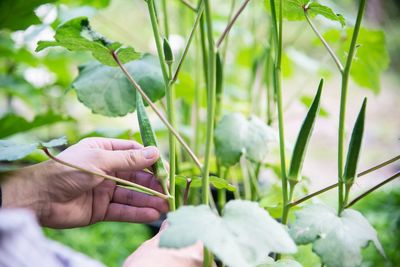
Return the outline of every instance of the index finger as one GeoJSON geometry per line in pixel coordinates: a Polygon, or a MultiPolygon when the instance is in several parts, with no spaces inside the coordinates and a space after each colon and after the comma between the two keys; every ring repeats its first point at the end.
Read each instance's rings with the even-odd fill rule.
{"type": "Polygon", "coordinates": [[[91,148],[97,148],[107,150],[126,150],[139,149],[143,148],[143,145],[135,141],[122,139],[109,138],[97,137],[89,137],[91,138],[86,138],[81,140],[79,143],[84,144],[91,148]]]}

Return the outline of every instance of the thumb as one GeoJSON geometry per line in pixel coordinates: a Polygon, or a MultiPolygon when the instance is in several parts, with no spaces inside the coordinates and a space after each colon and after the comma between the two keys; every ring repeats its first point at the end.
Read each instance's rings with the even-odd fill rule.
{"type": "Polygon", "coordinates": [[[102,169],[107,172],[112,171],[136,171],[151,167],[159,158],[159,152],[157,148],[153,146],[149,146],[141,149],[118,151],[102,151],[102,158],[101,162],[103,163],[102,169]]]}

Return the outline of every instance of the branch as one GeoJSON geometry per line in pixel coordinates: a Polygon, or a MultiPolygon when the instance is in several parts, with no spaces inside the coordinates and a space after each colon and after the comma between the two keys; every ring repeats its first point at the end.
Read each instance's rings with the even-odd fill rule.
{"type": "Polygon", "coordinates": [[[198,12],[193,26],[191,31],[187,42],[183,53],[181,58],[179,62],[176,70],[170,83],[172,84],[176,82],[179,73],[187,54],[191,44],[195,32],[197,28],[201,18],[203,14],[204,8],[204,1],[202,0],[200,0],[198,12]]]}
{"type": "Polygon", "coordinates": [[[199,168],[202,169],[202,165],[197,157],[183,139],[180,135],[171,125],[168,121],[162,114],[151,100],[146,94],[141,87],[130,74],[124,66],[120,61],[115,51],[114,52],[113,50],[112,55],[114,59],[128,79],[134,86],[153,110],[168,129],[176,138],[178,141],[183,147],[199,168]]]}
{"type": "MultiPolygon", "coordinates": [[[[302,203],[303,202],[316,196],[332,189],[336,188],[338,186],[338,182],[327,187],[299,199],[288,204],[291,207],[295,206],[302,203]]],[[[400,155],[397,156],[379,164],[364,171],[359,173],[356,177],[361,177],[381,168],[386,166],[400,159],[400,155]]]]}
{"type": "Polygon", "coordinates": [[[397,173],[383,181],[370,189],[359,196],[357,197],[348,204],[345,208],[348,208],[352,206],[360,200],[368,195],[374,191],[378,189],[384,185],[394,180],[400,176],[400,172],[397,172],[397,173]]]}
{"type": "Polygon", "coordinates": [[[189,2],[185,0],[180,0],[180,2],[192,10],[192,11],[197,12],[197,8],[192,4],[189,2]]]}
{"type": "Polygon", "coordinates": [[[138,191],[143,192],[150,195],[156,196],[166,200],[170,198],[168,196],[164,194],[154,190],[135,183],[125,180],[112,176],[105,174],[95,172],[75,165],[64,161],[52,155],[47,148],[41,148],[48,157],[56,162],[61,164],[72,168],[88,174],[98,176],[108,180],[111,180],[120,184],[124,185],[123,187],[128,189],[130,190],[137,189],[133,191],[138,191]]]}
{"type": "Polygon", "coordinates": [[[329,53],[336,64],[340,72],[342,73],[344,72],[344,68],[338,57],[337,57],[335,53],[329,45],[312,22],[308,14],[306,9],[305,8],[304,13],[305,17],[307,21],[311,27],[314,32],[323,44],[329,53]]]}
{"type": "Polygon", "coordinates": [[[250,1],[251,0],[245,0],[233,17],[231,21],[228,24],[222,34],[218,40],[216,44],[217,49],[218,49],[228,33],[229,33],[233,25],[236,21],[247,5],[250,1]]]}

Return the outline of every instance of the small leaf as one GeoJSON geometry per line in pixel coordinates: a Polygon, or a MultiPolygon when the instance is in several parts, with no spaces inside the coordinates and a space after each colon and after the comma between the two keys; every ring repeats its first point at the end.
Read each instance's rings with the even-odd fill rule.
{"type": "MultiPolygon", "coordinates": [[[[388,68],[390,60],[385,39],[385,33],[380,30],[373,30],[365,28],[361,28],[357,42],[358,46],[352,65],[350,72],[352,79],[359,85],[365,88],[370,89],[375,93],[379,93],[381,85],[380,79],[382,72],[388,68]]],[[[348,50],[349,49],[354,28],[350,28],[345,31],[331,30],[323,34],[324,38],[330,43],[337,43],[338,45],[337,53],[344,63],[347,58],[348,50]]]]}
{"type": "MultiPolygon", "coordinates": [[[[283,1],[283,17],[291,21],[301,20],[305,20],[304,12],[306,11],[311,18],[315,17],[319,15],[323,16],[327,19],[339,22],[343,27],[345,24],[345,20],[343,16],[339,14],[334,13],[331,8],[320,4],[318,2],[306,0],[292,0],[288,1],[283,1]]],[[[279,0],[275,0],[276,13],[279,14],[280,6],[279,0]]],[[[270,0],[265,0],[267,10],[271,10],[270,4],[270,0]]]]}
{"type": "Polygon", "coordinates": [[[64,136],[61,137],[56,139],[53,139],[47,142],[42,142],[41,141],[40,146],[47,148],[52,148],[60,146],[66,145],[68,142],[67,138],[64,136]]]}
{"type": "MultiPolygon", "coordinates": [[[[119,68],[106,66],[93,62],[82,67],[78,76],[73,83],[73,87],[77,93],[78,99],[95,113],[107,116],[123,116],[130,112],[134,112],[136,108],[135,93],[136,89],[131,84],[119,68]]],[[[143,58],[125,64],[126,68],[139,84],[153,102],[162,98],[165,94],[165,90],[163,78],[158,61],[152,56],[146,54],[143,58]]]]}
{"type": "Polygon", "coordinates": [[[295,182],[299,182],[301,176],[302,168],[309,141],[311,137],[315,123],[319,110],[320,105],[320,101],[323,85],[323,79],[321,79],[318,89],[317,93],[311,106],[302,125],[294,147],[294,148],[290,165],[288,179],[295,182]]]}
{"type": "Polygon", "coordinates": [[[346,163],[343,176],[343,179],[346,184],[350,186],[352,185],[356,176],[357,169],[361,148],[364,131],[366,109],[367,99],[365,98],[363,102],[362,107],[359,113],[353,129],[348,151],[346,163]]]}
{"type": "Polygon", "coordinates": [[[71,51],[89,51],[100,62],[105,65],[112,66],[118,66],[114,59],[111,52],[115,51],[118,55],[119,58],[122,63],[126,63],[140,57],[140,54],[135,51],[132,47],[126,47],[119,43],[110,41],[100,34],[92,30],[87,17],[78,17],[61,24],[56,30],[55,41],[39,41],[36,50],[38,52],[46,48],[56,46],[61,46],[71,51]]]}
{"type": "Polygon", "coordinates": [[[215,214],[207,205],[195,206],[185,206],[167,215],[169,226],[161,236],[160,243],[160,247],[176,248],[180,248],[188,246],[200,241],[222,261],[228,266],[237,267],[246,267],[255,266],[263,261],[270,252],[285,253],[295,253],[296,247],[283,226],[269,216],[269,214],[255,203],[247,201],[236,200],[228,202],[224,209],[222,218],[215,214]]]}
{"type": "Polygon", "coordinates": [[[290,234],[298,245],[313,244],[313,251],[318,254],[325,265],[331,267],[350,267],[359,266],[362,260],[361,249],[367,246],[371,240],[383,256],[384,254],[383,249],[378,239],[376,231],[362,215],[357,211],[349,209],[344,210],[339,218],[335,210],[323,205],[319,204],[317,205],[311,205],[306,207],[300,211],[296,212],[296,220],[290,228],[290,234]]]}
{"type": "MultiPolygon", "coordinates": [[[[187,179],[191,179],[191,188],[200,188],[202,185],[202,177],[198,176],[184,177],[186,176],[177,175],[176,178],[176,184],[180,186],[185,187],[187,182],[187,179]]],[[[216,188],[217,189],[225,189],[229,191],[234,192],[236,191],[236,187],[232,185],[226,180],[225,179],[214,176],[210,176],[210,184],[216,188]]]]}
{"type": "Polygon", "coordinates": [[[25,157],[37,149],[38,144],[37,143],[31,144],[17,144],[11,141],[5,140],[0,140],[0,161],[13,161],[21,159],[25,157]]]}
{"type": "Polygon", "coordinates": [[[253,116],[247,119],[241,113],[230,113],[232,114],[225,115],[217,125],[215,131],[215,139],[216,155],[219,159],[222,165],[229,166],[236,164],[240,159],[241,155],[244,154],[247,158],[256,162],[263,162],[268,153],[269,142],[276,140],[276,136],[273,130],[257,117],[253,116]]]}
{"type": "MultiPolygon", "coordinates": [[[[308,95],[303,95],[300,99],[301,103],[307,108],[309,109],[310,108],[313,101],[313,97],[308,95]]],[[[320,116],[326,118],[330,116],[330,114],[327,109],[320,105],[320,109],[319,114],[320,116]]]]}

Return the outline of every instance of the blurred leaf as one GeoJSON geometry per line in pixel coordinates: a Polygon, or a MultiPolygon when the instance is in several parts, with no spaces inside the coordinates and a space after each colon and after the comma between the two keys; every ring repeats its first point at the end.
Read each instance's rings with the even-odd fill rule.
{"type": "Polygon", "coordinates": [[[24,158],[26,156],[36,150],[38,145],[37,143],[31,144],[17,144],[11,141],[5,140],[0,140],[0,161],[12,161],[24,158]]]}
{"type": "MultiPolygon", "coordinates": [[[[187,177],[179,175],[177,175],[176,178],[176,184],[183,187],[186,187],[187,181],[187,179],[191,179],[191,183],[190,187],[193,188],[200,188],[202,185],[202,177],[198,176],[193,176],[187,177]]],[[[228,181],[224,179],[214,176],[210,176],[210,184],[216,188],[217,189],[225,189],[229,191],[234,192],[236,191],[236,187],[228,183],[228,181]]]]}
{"type": "Polygon", "coordinates": [[[39,41],[36,50],[38,52],[46,48],[56,46],[61,46],[66,48],[71,51],[89,51],[100,62],[105,65],[112,66],[118,66],[113,57],[111,53],[113,50],[117,53],[119,58],[122,63],[126,63],[140,57],[140,54],[135,51],[132,47],[126,47],[118,42],[113,42],[105,38],[105,37],[91,29],[88,18],[84,17],[78,17],[61,24],[56,30],[55,41],[39,41]]]}
{"type": "Polygon", "coordinates": [[[58,0],[58,2],[64,4],[72,6],[91,6],[97,8],[103,8],[107,7],[110,3],[110,0],[58,0]]]}
{"type": "Polygon", "coordinates": [[[182,71],[179,75],[179,77],[177,81],[174,86],[177,98],[181,98],[186,102],[189,104],[193,103],[195,95],[195,84],[190,74],[182,71]]]}
{"type": "Polygon", "coordinates": [[[197,241],[200,241],[223,262],[228,266],[237,267],[245,267],[254,266],[262,261],[270,252],[287,253],[292,253],[296,251],[296,247],[282,225],[269,216],[267,212],[259,207],[257,203],[247,201],[235,200],[227,203],[224,209],[222,218],[215,214],[207,205],[195,206],[185,206],[180,208],[176,211],[168,214],[168,218],[169,226],[161,236],[160,243],[160,247],[177,248],[182,248],[193,244],[197,241]]]}
{"type": "Polygon", "coordinates": [[[268,152],[269,142],[276,140],[276,136],[273,130],[262,121],[253,115],[249,118],[245,118],[241,113],[230,113],[232,114],[225,115],[217,125],[215,131],[215,138],[216,156],[219,158],[222,165],[229,166],[236,164],[240,159],[241,155],[244,153],[248,159],[258,162],[263,162],[268,152]]]}
{"type": "Polygon", "coordinates": [[[43,4],[55,2],[55,0],[31,0],[27,1],[23,0],[0,0],[0,29],[5,28],[15,31],[18,30],[23,30],[34,24],[40,24],[41,22],[36,15],[34,11],[37,7],[43,4]]]}
{"type": "MultiPolygon", "coordinates": [[[[136,108],[135,93],[135,89],[119,68],[106,66],[93,62],[80,68],[80,74],[73,83],[73,87],[77,93],[78,99],[95,113],[107,116],[123,116],[130,112],[134,112],[136,108]]],[[[164,82],[158,62],[153,56],[146,55],[142,58],[125,64],[126,68],[135,79],[150,98],[154,102],[162,98],[165,94],[164,82]]]]}
{"type": "MultiPolygon", "coordinates": [[[[375,93],[379,93],[381,85],[380,84],[380,77],[383,71],[386,70],[389,65],[390,60],[386,45],[385,36],[384,32],[380,30],[372,30],[365,28],[361,28],[360,31],[357,43],[359,46],[357,49],[350,73],[351,76],[358,85],[370,89],[375,93]]],[[[327,42],[334,43],[338,43],[337,53],[342,60],[345,61],[347,57],[348,49],[349,49],[354,28],[350,28],[345,31],[341,32],[337,30],[329,30],[323,35],[327,42]]]]}
{"type": "Polygon", "coordinates": [[[312,104],[303,122],[297,138],[293,151],[290,164],[288,175],[288,179],[292,182],[299,182],[301,178],[302,170],[303,165],[309,142],[311,138],[317,115],[319,114],[320,101],[323,85],[323,79],[321,79],[316,95],[312,104]]]}
{"type": "Polygon", "coordinates": [[[297,220],[290,226],[290,233],[298,245],[313,243],[313,252],[319,255],[323,263],[330,267],[350,267],[359,266],[362,260],[361,249],[365,247],[372,241],[383,256],[384,254],[383,250],[379,241],[375,230],[363,216],[357,211],[349,209],[344,210],[339,218],[337,212],[332,208],[322,205],[310,205],[295,213],[297,220]]]}
{"type": "MultiPolygon", "coordinates": [[[[312,97],[308,95],[305,95],[301,97],[300,100],[304,105],[306,108],[310,108],[310,107],[312,103],[313,99],[312,97]]],[[[319,115],[326,118],[330,116],[330,114],[324,107],[320,106],[319,115]]]]}
{"type": "MultiPolygon", "coordinates": [[[[335,14],[332,9],[326,6],[322,5],[315,1],[303,0],[288,0],[283,2],[283,18],[290,20],[305,20],[304,12],[307,11],[308,15],[312,18],[320,15],[330,20],[339,22],[343,27],[345,24],[345,20],[343,16],[339,14],[335,14]]],[[[279,14],[280,6],[279,0],[275,0],[276,13],[279,14]]],[[[268,10],[271,10],[270,0],[265,0],[265,3],[268,10]]]]}
{"type": "Polygon", "coordinates": [[[357,174],[356,175],[358,165],[361,148],[364,131],[365,120],[366,106],[367,101],[365,97],[363,102],[362,107],[359,113],[354,126],[351,137],[347,156],[346,163],[344,171],[343,178],[344,183],[348,186],[348,190],[351,187],[357,174]]]}
{"type": "Polygon", "coordinates": [[[25,132],[39,127],[46,126],[60,122],[71,122],[75,120],[70,117],[63,115],[57,114],[50,112],[46,113],[35,116],[33,120],[29,122],[24,118],[18,115],[14,114],[8,114],[1,118],[0,119],[0,138],[2,138],[13,135],[19,133],[25,132]]]}

